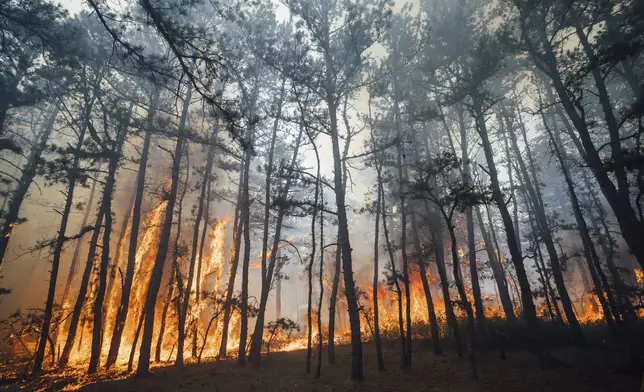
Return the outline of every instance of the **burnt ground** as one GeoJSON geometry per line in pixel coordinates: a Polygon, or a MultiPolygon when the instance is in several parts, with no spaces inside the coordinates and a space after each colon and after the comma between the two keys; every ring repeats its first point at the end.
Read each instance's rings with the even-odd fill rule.
{"type": "Polygon", "coordinates": [[[77,390],[89,392],[118,391],[126,392],[159,391],[319,391],[323,392],[342,391],[539,391],[639,391],[640,379],[636,375],[619,372],[612,364],[607,349],[595,346],[583,349],[569,347],[554,349],[551,354],[571,366],[567,367],[559,366],[552,370],[541,370],[535,356],[518,348],[507,349],[507,360],[501,360],[497,352],[489,351],[477,354],[479,381],[470,381],[467,359],[458,357],[451,352],[438,356],[433,355],[427,347],[417,343],[415,347],[412,370],[402,371],[399,366],[399,353],[396,347],[386,347],[385,352],[386,371],[381,373],[377,371],[374,344],[363,345],[365,381],[352,383],[349,379],[350,346],[337,347],[337,365],[328,365],[323,362],[321,379],[314,378],[316,358],[313,358],[313,374],[308,375],[304,372],[306,351],[275,353],[263,360],[260,371],[237,367],[233,360],[186,365],[182,370],[171,366],[153,368],[153,375],[145,378],[137,378],[121,372],[84,376],[81,371],[61,374],[49,373],[35,380],[18,381],[5,379],[0,385],[0,391],[44,391],[77,390]]]}

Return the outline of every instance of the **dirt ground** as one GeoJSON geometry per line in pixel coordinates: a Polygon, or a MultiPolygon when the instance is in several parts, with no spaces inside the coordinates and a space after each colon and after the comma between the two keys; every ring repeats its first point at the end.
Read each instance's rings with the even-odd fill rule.
{"type": "Polygon", "coordinates": [[[606,355],[601,348],[578,349],[574,348],[558,349],[552,353],[572,367],[540,370],[536,357],[529,353],[515,349],[508,350],[506,360],[500,359],[497,353],[492,351],[477,355],[479,381],[470,381],[467,360],[450,353],[436,357],[419,344],[415,348],[412,369],[405,372],[399,369],[399,354],[395,347],[385,349],[386,371],[381,373],[377,372],[374,344],[364,344],[365,381],[352,383],[349,379],[350,348],[345,346],[337,349],[338,365],[328,365],[323,361],[321,378],[315,379],[315,356],[311,376],[305,373],[305,351],[271,354],[271,358],[264,359],[260,371],[237,367],[233,360],[186,365],[182,370],[171,366],[153,368],[153,377],[137,378],[122,373],[100,374],[90,377],[74,371],[63,374],[46,374],[36,380],[17,381],[5,380],[0,383],[0,391],[46,391],[77,390],[89,392],[116,391],[120,392],[209,391],[388,391],[392,392],[413,391],[639,391],[640,380],[635,376],[622,374],[606,365],[606,355]]]}

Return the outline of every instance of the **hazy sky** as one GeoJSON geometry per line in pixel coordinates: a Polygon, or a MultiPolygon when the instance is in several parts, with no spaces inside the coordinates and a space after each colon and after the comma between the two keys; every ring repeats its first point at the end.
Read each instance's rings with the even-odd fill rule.
{"type": "Polygon", "coordinates": [[[71,13],[76,13],[80,11],[82,9],[84,2],[83,0],[59,0],[59,3],[63,6],[67,8],[71,13]]]}

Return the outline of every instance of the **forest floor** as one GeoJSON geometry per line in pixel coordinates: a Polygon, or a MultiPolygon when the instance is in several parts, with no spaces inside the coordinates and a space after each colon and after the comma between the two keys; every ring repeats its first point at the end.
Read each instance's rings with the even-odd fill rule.
{"type": "Polygon", "coordinates": [[[121,372],[86,376],[81,372],[47,373],[37,379],[9,382],[0,382],[0,391],[50,391],[77,390],[89,392],[117,391],[121,392],[210,391],[312,391],[328,392],[337,391],[454,391],[639,391],[640,379],[633,375],[621,374],[607,365],[606,349],[595,347],[581,349],[569,347],[553,350],[552,354],[570,366],[556,368],[552,370],[541,370],[535,356],[520,349],[507,349],[507,360],[501,360],[497,352],[490,351],[477,354],[479,381],[470,380],[467,360],[456,356],[451,352],[438,356],[433,355],[428,348],[416,343],[412,370],[404,371],[399,368],[399,351],[394,347],[387,347],[384,351],[386,370],[380,374],[377,370],[374,344],[368,343],[363,345],[365,381],[352,383],[349,378],[351,354],[349,345],[336,348],[338,365],[323,364],[321,379],[314,378],[316,357],[312,360],[312,375],[304,373],[306,355],[305,351],[273,353],[270,358],[265,358],[259,371],[236,366],[234,360],[226,360],[187,365],[181,369],[171,366],[160,366],[153,368],[153,375],[145,378],[137,378],[121,372]]]}

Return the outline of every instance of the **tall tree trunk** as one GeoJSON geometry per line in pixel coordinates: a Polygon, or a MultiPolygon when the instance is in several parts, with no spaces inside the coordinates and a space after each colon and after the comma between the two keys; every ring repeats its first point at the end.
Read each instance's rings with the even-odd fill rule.
{"type": "Polygon", "coordinates": [[[186,121],[190,102],[192,94],[192,85],[189,84],[183,103],[183,107],[178,130],[177,140],[174,152],[171,179],[171,183],[162,231],[154,264],[152,270],[144,305],[144,311],[146,315],[144,322],[141,346],[137,368],[137,375],[142,376],[147,375],[149,371],[154,322],[156,300],[161,283],[163,272],[163,267],[168,251],[173,218],[174,209],[178,188],[180,165],[184,147],[186,121]]]}
{"type": "Polygon", "coordinates": [[[236,204],[233,228],[233,243],[230,260],[231,259],[228,275],[228,281],[226,289],[226,295],[224,305],[224,315],[222,324],[222,337],[218,357],[225,357],[227,354],[227,342],[230,320],[232,313],[232,299],[237,272],[239,260],[243,223],[241,220],[241,212],[243,181],[244,164],[242,164],[242,169],[240,173],[237,200],[236,204]]]}
{"type": "MultiPolygon", "coordinates": [[[[258,313],[252,337],[250,350],[249,359],[253,366],[259,367],[260,363],[261,350],[263,337],[264,321],[267,304],[277,259],[276,259],[281,238],[281,232],[283,225],[283,221],[287,211],[288,197],[290,188],[292,181],[290,176],[280,192],[279,199],[283,201],[278,208],[275,230],[271,250],[271,256],[267,267],[265,284],[262,284],[258,313]]],[[[302,137],[304,129],[305,128],[301,126],[295,142],[295,146],[290,164],[291,168],[295,167],[297,160],[302,137]]]]}
{"type": "Polygon", "coordinates": [[[244,154],[244,160],[243,183],[241,205],[241,224],[243,228],[244,248],[244,253],[242,263],[242,281],[240,310],[241,314],[240,331],[239,345],[237,359],[238,365],[244,365],[246,361],[246,349],[248,330],[248,281],[250,254],[251,245],[250,240],[250,210],[249,181],[250,165],[252,157],[251,151],[252,147],[252,135],[253,129],[250,129],[246,139],[246,150],[244,154]]]}
{"type": "MultiPolygon", "coordinates": [[[[202,276],[202,264],[207,232],[210,222],[210,198],[212,182],[211,174],[214,158],[215,148],[214,144],[217,138],[219,130],[219,118],[215,117],[214,130],[208,152],[207,163],[210,159],[210,165],[207,164],[205,169],[204,175],[207,181],[206,191],[202,198],[205,198],[204,216],[199,248],[197,271],[196,291],[197,295],[197,305],[200,303],[203,292],[201,286],[203,277],[202,276]]],[[[196,357],[198,329],[193,330],[193,357],[196,357]]],[[[201,347],[205,347],[205,342],[206,338],[204,338],[204,343],[201,347]]],[[[199,325],[195,322],[195,329],[199,325]]]]}
{"type": "MultiPolygon", "coordinates": [[[[316,378],[320,378],[321,372],[323,349],[322,315],[322,311],[324,292],[324,215],[324,211],[323,208],[320,212],[320,256],[319,279],[319,291],[320,289],[317,313],[318,343],[318,350],[316,372],[316,378]]],[[[316,185],[320,193],[320,202],[322,207],[324,207],[324,190],[320,188],[320,182],[321,180],[319,172],[320,168],[320,160],[317,147],[313,141],[311,141],[316,154],[318,169],[318,173],[316,185]]]]}
{"type": "Polygon", "coordinates": [[[463,307],[466,313],[468,324],[468,336],[469,340],[467,346],[468,356],[468,360],[470,368],[471,378],[474,380],[478,379],[478,375],[476,365],[474,349],[476,345],[476,329],[473,310],[466,294],[462,278],[458,253],[457,242],[455,230],[456,228],[453,223],[453,209],[449,214],[445,212],[441,206],[438,206],[441,211],[447,225],[451,241],[451,250],[452,256],[454,281],[463,307]]]}
{"type": "Polygon", "coordinates": [[[394,251],[390,239],[387,223],[387,206],[379,166],[377,166],[378,178],[378,189],[380,196],[381,204],[381,208],[380,212],[382,217],[383,230],[386,246],[389,256],[391,273],[390,282],[393,283],[397,296],[398,320],[398,324],[401,347],[401,361],[404,357],[406,352],[405,344],[406,345],[402,299],[403,295],[399,282],[399,275],[397,271],[394,254],[394,251]]]}
{"type": "MultiPolygon", "coordinates": [[[[214,148],[211,147],[208,154],[205,170],[201,185],[200,196],[196,213],[195,222],[193,229],[192,243],[187,282],[183,297],[182,306],[179,315],[176,365],[183,366],[183,350],[185,339],[186,320],[188,315],[188,310],[192,293],[192,285],[193,281],[197,280],[197,290],[195,294],[195,302],[199,303],[200,294],[199,290],[200,272],[195,270],[199,245],[199,229],[203,215],[205,199],[209,196],[205,195],[208,187],[210,173],[212,169],[214,158],[214,148]],[[195,271],[197,274],[195,278],[195,271]]],[[[197,356],[196,349],[199,314],[195,314],[193,317],[195,321],[193,341],[193,357],[197,356]]],[[[218,128],[214,128],[210,140],[213,143],[217,135],[218,128]]]]}
{"type": "MultiPolygon", "coordinates": [[[[549,256],[555,282],[566,318],[571,330],[575,343],[579,345],[585,344],[585,340],[566,287],[561,266],[559,260],[559,256],[555,247],[551,229],[549,226],[540,192],[538,188],[538,179],[535,175],[534,169],[534,165],[531,166],[534,182],[531,179],[517,143],[516,136],[513,131],[512,125],[507,116],[503,116],[511,142],[515,151],[516,159],[523,176],[523,184],[531,200],[537,223],[540,230],[541,237],[546,247],[549,256]]],[[[531,156],[529,144],[525,146],[529,157],[531,156]]]]}
{"type": "MultiPolygon", "coordinates": [[[[593,230],[599,237],[598,243],[602,248],[608,269],[611,276],[611,281],[620,303],[619,310],[625,321],[638,317],[629,298],[628,290],[614,261],[613,257],[615,252],[614,249],[615,244],[606,221],[606,213],[602,204],[595,193],[586,172],[582,170],[582,176],[584,180],[588,193],[586,204],[590,210],[590,219],[593,226],[593,230]],[[600,230],[598,219],[604,231],[603,236],[600,230]],[[597,219],[592,212],[592,211],[597,211],[597,219]]],[[[603,274],[603,270],[599,267],[598,274],[603,274]]],[[[620,317],[616,315],[616,318],[620,317]]]]}
{"type": "MultiPolygon", "coordinates": [[[[339,227],[336,239],[336,253],[334,274],[333,278],[330,298],[329,317],[328,336],[329,334],[328,359],[329,364],[336,364],[335,353],[335,328],[337,301],[337,295],[339,290],[342,262],[342,246],[339,239],[339,227]]],[[[346,190],[348,175],[348,169],[346,163],[352,136],[346,112],[347,100],[345,99],[344,104],[343,119],[348,133],[345,142],[342,154],[342,174],[343,190],[346,190]]]]}
{"type": "MultiPolygon", "coordinates": [[[[449,291],[450,284],[447,275],[445,266],[444,253],[443,229],[442,220],[435,208],[430,207],[428,200],[423,201],[425,211],[429,225],[433,251],[439,276],[445,311],[447,324],[456,342],[456,346],[458,357],[463,355],[463,347],[460,330],[455,315],[449,291]]],[[[426,128],[424,140],[425,153],[428,158],[432,156],[432,151],[429,146],[430,132],[426,128]]],[[[447,138],[453,152],[455,153],[455,149],[451,137],[451,132],[443,116],[443,124],[446,132],[447,138]]],[[[436,146],[435,153],[440,154],[440,147],[436,146]]]]}
{"type": "Polygon", "coordinates": [[[99,266],[99,274],[97,291],[93,309],[94,318],[91,349],[88,370],[88,374],[92,374],[97,371],[100,361],[103,337],[103,305],[107,282],[108,267],[110,258],[110,241],[112,229],[112,197],[116,180],[116,175],[122,153],[123,145],[127,135],[131,117],[134,106],[133,105],[126,111],[120,110],[120,116],[126,116],[119,119],[118,132],[115,143],[112,147],[111,151],[103,151],[109,152],[108,173],[103,192],[102,208],[105,212],[105,224],[103,232],[101,259],[99,266]]]}
{"type": "Polygon", "coordinates": [[[173,263],[170,275],[168,281],[168,290],[167,295],[161,315],[161,320],[157,342],[155,350],[155,362],[161,362],[161,353],[165,331],[167,315],[172,299],[174,292],[175,281],[174,277],[176,273],[176,263],[173,263]]]}
{"type": "MultiPolygon", "coordinates": [[[[480,334],[485,334],[485,317],[477,267],[473,214],[473,207],[470,205],[466,207],[466,220],[467,232],[468,254],[469,266],[471,278],[472,290],[476,312],[476,326],[480,334]]],[[[467,131],[465,126],[463,109],[459,107],[457,110],[460,133],[461,145],[462,173],[464,184],[466,188],[470,188],[470,163],[468,151],[468,144],[467,131]]]]}
{"type": "MultiPolygon", "coordinates": [[[[442,353],[440,341],[440,337],[438,328],[438,324],[431,291],[427,277],[427,273],[426,262],[421,245],[420,238],[418,232],[417,213],[411,213],[411,227],[416,255],[416,259],[422,284],[426,302],[430,327],[430,334],[432,342],[433,351],[436,356],[442,353]]],[[[417,162],[421,159],[416,143],[413,143],[413,147],[414,157],[417,162]]],[[[404,174],[406,182],[408,179],[408,170],[405,168],[404,174]]]]}
{"type": "Polygon", "coordinates": [[[478,100],[475,100],[474,116],[476,121],[476,127],[482,143],[488,167],[494,201],[499,209],[506,230],[508,246],[511,254],[519,282],[521,293],[521,299],[523,306],[523,312],[525,320],[532,326],[536,326],[538,322],[529,282],[520,250],[517,245],[517,238],[512,219],[508,210],[507,205],[502,193],[499,182],[491,144],[488,137],[488,133],[483,112],[478,100]]]}
{"type": "MultiPolygon", "coordinates": [[[[77,239],[70,266],[60,303],[63,307],[66,302],[73,280],[75,276],[81,249],[83,241],[77,239]]],[[[92,179],[92,184],[85,209],[85,211],[81,225],[80,224],[81,229],[87,226],[92,209],[96,188],[98,182],[96,179],[92,179]]],[[[100,161],[97,168],[98,173],[101,169],[101,165],[100,161]]]]}
{"type": "Polygon", "coordinates": [[[401,216],[401,242],[402,264],[402,276],[405,293],[405,300],[406,340],[405,349],[402,360],[402,368],[411,368],[412,353],[411,322],[411,301],[407,247],[407,242],[406,238],[407,232],[407,213],[405,203],[405,195],[402,156],[403,155],[401,138],[403,137],[400,127],[400,112],[397,99],[394,103],[394,119],[396,126],[399,141],[396,145],[397,154],[398,188],[401,216]]]}
{"type": "Polygon", "coordinates": [[[372,293],[373,300],[374,324],[374,339],[376,347],[376,353],[377,357],[378,369],[381,373],[384,369],[384,361],[382,352],[380,331],[379,324],[378,292],[379,260],[379,236],[380,216],[381,194],[378,187],[378,192],[376,204],[376,215],[374,239],[374,257],[373,270],[372,293]]]}
{"type": "Polygon", "coordinates": [[[328,364],[336,364],[335,353],[335,326],[337,302],[337,294],[339,290],[339,284],[341,273],[342,260],[341,257],[342,248],[339,241],[339,235],[336,235],[336,243],[337,243],[335,255],[334,266],[335,266],[329,302],[329,306],[328,339],[328,364]]]}
{"type": "Polygon", "coordinates": [[[53,130],[55,121],[59,111],[58,108],[54,108],[47,120],[42,130],[37,137],[35,141],[36,143],[32,148],[25,166],[22,170],[22,174],[15,190],[13,191],[9,205],[0,234],[0,264],[1,266],[12,234],[13,229],[19,222],[19,214],[22,204],[33,181],[37,174],[37,170],[41,164],[41,156],[47,145],[50,136],[53,130]]]}
{"type": "Polygon", "coordinates": [[[601,267],[600,263],[585,220],[583,216],[578,198],[574,188],[574,185],[562,147],[561,140],[556,137],[543,117],[544,125],[550,137],[556,155],[559,161],[560,166],[568,191],[577,225],[582,242],[585,256],[589,270],[594,286],[594,291],[600,303],[606,321],[610,331],[615,335],[617,332],[615,322],[611,313],[610,308],[616,309],[616,304],[609,285],[607,281],[602,282],[597,272],[601,267]]]}
{"type": "MultiPolygon", "coordinates": [[[[55,246],[53,252],[53,257],[51,275],[47,299],[45,306],[45,312],[41,334],[37,350],[34,359],[33,373],[39,373],[42,369],[42,365],[45,353],[47,339],[49,336],[49,332],[53,307],[55,298],[55,291],[58,274],[58,270],[62,254],[66,230],[71,210],[73,206],[73,199],[80,162],[80,154],[75,154],[72,165],[72,168],[68,174],[68,181],[65,204],[62,212],[61,223],[57,235],[55,246]]],[[[93,97],[86,106],[84,113],[84,122],[79,135],[77,146],[78,149],[82,148],[83,142],[93,104],[93,97]]],[[[98,224],[94,229],[98,231],[98,224]]]]}
{"type": "MultiPolygon", "coordinates": [[[[311,223],[311,242],[312,240],[310,260],[307,268],[308,286],[307,318],[307,342],[306,365],[306,373],[310,373],[312,350],[312,305],[313,283],[313,270],[317,243],[315,230],[318,206],[319,199],[320,171],[320,166],[318,163],[317,177],[311,223]]],[[[322,253],[325,250],[321,249],[322,253]]]]}
{"type": "Polygon", "coordinates": [[[114,323],[113,331],[105,367],[108,369],[116,362],[121,344],[122,336],[129,310],[131,292],[135,268],[143,198],[145,187],[145,180],[150,147],[152,134],[152,130],[160,93],[157,91],[151,100],[147,113],[146,128],[138,169],[134,204],[132,210],[132,219],[128,249],[128,256],[124,280],[123,282],[120,303],[114,323]]]}
{"type": "Polygon", "coordinates": [[[554,313],[555,321],[559,323],[563,323],[563,318],[559,308],[557,296],[551,284],[549,272],[544,260],[541,248],[541,244],[537,227],[535,225],[535,220],[533,216],[533,210],[529,200],[529,198],[524,190],[523,200],[524,198],[525,208],[528,213],[528,220],[530,224],[531,233],[534,240],[535,256],[535,266],[542,279],[544,294],[550,313],[554,313]]]}
{"type": "Polygon", "coordinates": [[[89,283],[95,260],[97,246],[101,229],[105,215],[105,211],[101,203],[96,219],[92,236],[90,240],[86,264],[81,281],[77,298],[70,320],[68,332],[64,347],[59,359],[59,368],[63,368],[68,364],[70,355],[75,342],[75,338],[87,294],[89,283]]]}
{"type": "Polygon", "coordinates": [[[505,277],[505,274],[489,237],[479,208],[477,206],[476,211],[477,219],[482,237],[484,242],[489,261],[492,268],[493,276],[497,286],[500,300],[507,321],[512,323],[516,321],[513,305],[509,293],[507,281],[505,277]]]}
{"type": "Polygon", "coordinates": [[[544,55],[543,70],[550,78],[560,101],[578,134],[585,153],[585,159],[588,164],[617,219],[624,239],[633,253],[640,265],[644,268],[644,240],[644,224],[638,220],[637,215],[631,204],[627,179],[622,155],[619,131],[603,81],[597,80],[597,75],[593,73],[593,77],[600,96],[600,103],[604,112],[609,132],[612,157],[618,185],[614,184],[603,160],[594,144],[592,136],[584,118],[577,112],[575,104],[558,72],[558,65],[552,44],[546,36],[545,26],[538,26],[537,31],[545,52],[544,55]]]}

